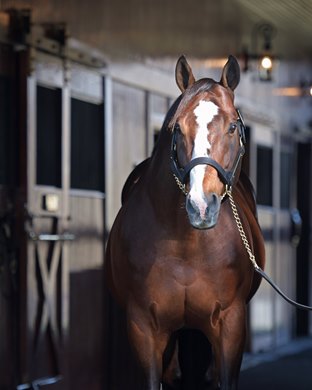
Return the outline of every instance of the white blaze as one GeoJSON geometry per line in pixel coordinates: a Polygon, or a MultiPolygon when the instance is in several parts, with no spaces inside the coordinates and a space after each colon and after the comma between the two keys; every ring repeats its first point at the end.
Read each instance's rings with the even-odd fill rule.
{"type": "MultiPolygon", "coordinates": [[[[209,131],[208,125],[212,122],[214,116],[218,114],[218,106],[213,103],[213,102],[201,100],[196,108],[195,107],[194,113],[196,117],[196,122],[198,126],[194,142],[194,146],[192,155],[192,159],[199,157],[208,157],[211,145],[208,139],[209,131]]],[[[205,204],[203,204],[204,198],[203,185],[203,181],[205,173],[206,165],[197,165],[191,170],[190,175],[190,196],[192,200],[196,202],[198,206],[202,213],[206,212],[205,211],[205,204]]]]}

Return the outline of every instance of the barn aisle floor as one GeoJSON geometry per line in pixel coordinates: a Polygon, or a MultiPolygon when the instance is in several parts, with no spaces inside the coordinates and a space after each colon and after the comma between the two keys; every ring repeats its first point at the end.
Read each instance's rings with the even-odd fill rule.
{"type": "Polygon", "coordinates": [[[312,390],[312,338],[303,338],[292,342],[271,352],[260,353],[255,355],[247,354],[244,356],[240,378],[239,386],[239,390],[312,390]]]}

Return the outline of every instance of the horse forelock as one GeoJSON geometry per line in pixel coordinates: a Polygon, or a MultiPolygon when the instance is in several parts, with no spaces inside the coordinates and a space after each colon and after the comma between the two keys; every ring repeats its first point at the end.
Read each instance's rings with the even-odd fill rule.
{"type": "Polygon", "coordinates": [[[213,85],[218,83],[212,79],[208,78],[204,78],[197,81],[180,96],[179,101],[176,107],[176,109],[171,118],[167,123],[167,128],[172,131],[173,130],[178,118],[189,103],[195,96],[203,92],[209,91],[213,85]]]}

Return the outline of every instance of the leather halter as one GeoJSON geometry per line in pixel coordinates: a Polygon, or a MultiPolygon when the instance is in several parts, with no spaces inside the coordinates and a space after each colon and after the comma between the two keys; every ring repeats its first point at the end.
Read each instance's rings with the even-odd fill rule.
{"type": "Polygon", "coordinates": [[[188,175],[192,168],[198,165],[208,165],[214,167],[217,171],[221,181],[229,188],[231,188],[234,182],[237,169],[243,156],[245,152],[245,148],[244,146],[246,142],[245,133],[245,125],[243,119],[239,110],[237,109],[238,118],[237,121],[238,128],[240,140],[240,147],[238,153],[231,170],[225,170],[218,162],[213,159],[209,157],[198,157],[191,160],[183,167],[179,166],[178,158],[177,153],[176,138],[176,134],[177,130],[174,129],[171,142],[171,146],[170,159],[171,169],[175,178],[179,180],[184,186],[188,175]]]}

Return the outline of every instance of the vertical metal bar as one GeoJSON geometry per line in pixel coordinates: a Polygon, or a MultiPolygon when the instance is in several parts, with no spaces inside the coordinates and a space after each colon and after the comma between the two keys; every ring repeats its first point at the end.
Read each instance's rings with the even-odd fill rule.
{"type": "Polygon", "coordinates": [[[110,200],[112,199],[113,189],[113,176],[114,168],[112,164],[113,160],[113,99],[113,82],[110,76],[105,77],[104,99],[105,105],[104,104],[105,128],[105,180],[106,202],[106,229],[110,230],[111,226],[113,222],[114,216],[109,205],[110,200]]]}
{"type": "Polygon", "coordinates": [[[145,157],[149,156],[153,147],[152,133],[151,122],[151,94],[149,91],[145,91],[145,157]]]}
{"type": "MultiPolygon", "coordinates": [[[[273,263],[275,267],[272,267],[273,273],[273,279],[278,283],[280,282],[278,276],[280,275],[279,271],[281,270],[280,245],[280,177],[280,136],[278,132],[274,131],[272,135],[273,137],[273,145],[271,145],[273,156],[273,181],[272,185],[273,197],[273,205],[272,209],[273,213],[273,257],[275,260],[273,263]]],[[[276,301],[280,298],[274,293],[272,304],[273,330],[273,346],[276,347],[278,346],[279,331],[278,328],[278,317],[277,308],[278,302],[276,301]]]]}
{"type": "MultiPolygon", "coordinates": [[[[70,85],[70,65],[68,60],[64,60],[63,65],[63,76],[62,99],[62,204],[61,217],[59,229],[65,232],[68,228],[70,208],[70,200],[69,196],[70,192],[70,163],[71,127],[71,117],[70,112],[71,108],[70,85]]],[[[63,242],[62,247],[62,262],[61,281],[62,291],[61,314],[61,327],[64,338],[66,339],[67,333],[69,329],[69,293],[70,295],[69,286],[69,262],[68,243],[63,242]]]]}
{"type": "Polygon", "coordinates": [[[29,211],[32,212],[34,207],[34,193],[33,189],[36,184],[36,151],[37,147],[36,132],[36,113],[37,115],[36,98],[37,93],[36,84],[36,79],[33,73],[28,77],[27,82],[27,194],[28,204],[27,206],[29,211]]]}
{"type": "Polygon", "coordinates": [[[68,220],[69,214],[69,199],[70,177],[70,142],[71,134],[70,130],[71,126],[70,119],[70,110],[71,106],[69,81],[70,73],[69,64],[68,60],[64,60],[63,65],[63,75],[64,81],[62,89],[62,189],[63,197],[62,220],[62,228],[67,229],[68,220]]]}

